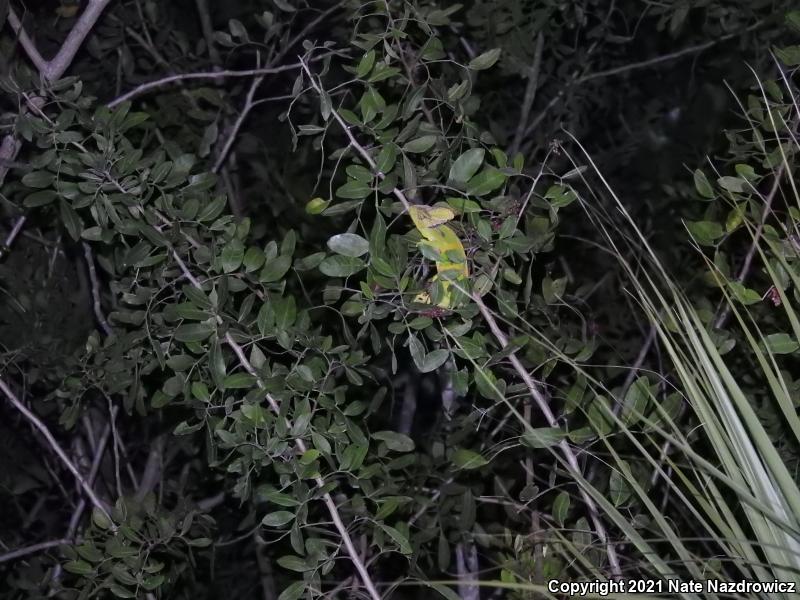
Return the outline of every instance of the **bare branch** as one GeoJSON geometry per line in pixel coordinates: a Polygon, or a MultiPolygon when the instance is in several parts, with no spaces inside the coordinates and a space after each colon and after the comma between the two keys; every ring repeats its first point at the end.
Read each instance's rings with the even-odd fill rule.
{"type": "Polygon", "coordinates": [[[87,242],[83,242],[84,255],[86,262],[90,278],[93,303],[93,308],[95,316],[101,328],[107,337],[114,333],[102,310],[99,281],[96,270],[93,253],[90,246],[87,242]]]}
{"type": "Polygon", "coordinates": [[[254,101],[254,96],[257,90],[265,79],[265,75],[261,75],[254,78],[246,97],[245,103],[230,132],[216,160],[212,170],[215,173],[219,172],[225,161],[238,135],[238,133],[251,110],[255,106],[254,101]]]}
{"type": "Polygon", "coordinates": [[[46,425],[22,403],[2,378],[0,378],[0,389],[5,395],[11,404],[39,431],[62,462],[72,474],[80,486],[84,491],[94,506],[112,523],[112,527],[115,527],[111,518],[105,507],[87,481],[81,474],[77,468],[54,437],[46,425]]]}
{"type": "Polygon", "coordinates": [[[48,61],[44,60],[33,42],[26,33],[12,8],[9,12],[9,23],[17,35],[23,48],[31,61],[36,67],[45,81],[51,83],[61,78],[69,67],[82,44],[111,0],[89,0],[87,7],[69,33],[55,57],[48,61]]]}
{"type": "Polygon", "coordinates": [[[13,8],[9,7],[8,18],[8,23],[16,35],[19,42],[25,52],[38,71],[43,75],[48,71],[48,62],[42,57],[33,41],[25,31],[20,20],[13,8]]]}
{"type": "Polygon", "coordinates": [[[13,243],[20,232],[26,221],[26,216],[22,215],[24,216],[19,217],[15,223],[5,241],[4,246],[9,249],[13,243]]]}
{"type": "Polygon", "coordinates": [[[89,0],[87,7],[68,35],[57,55],[49,61],[47,70],[44,76],[50,82],[60,79],[69,67],[82,44],[111,0],[89,0]]]}
{"type": "Polygon", "coordinates": [[[480,600],[480,588],[473,583],[479,579],[477,549],[473,541],[457,543],[455,550],[457,570],[458,586],[458,595],[463,600],[480,600]]]}
{"type": "Polygon", "coordinates": [[[70,539],[58,539],[35,544],[14,550],[4,554],[0,555],[0,563],[11,561],[32,554],[58,546],[70,543],[70,539]]]}
{"type": "MultiPolygon", "coordinates": [[[[231,70],[209,71],[171,75],[142,84],[108,103],[108,108],[113,108],[122,103],[153,90],[173,83],[194,80],[200,80],[205,79],[209,80],[242,77],[249,77],[274,74],[296,70],[302,67],[299,62],[287,65],[245,70],[231,70]]],[[[316,58],[320,60],[323,56],[316,58]]]]}

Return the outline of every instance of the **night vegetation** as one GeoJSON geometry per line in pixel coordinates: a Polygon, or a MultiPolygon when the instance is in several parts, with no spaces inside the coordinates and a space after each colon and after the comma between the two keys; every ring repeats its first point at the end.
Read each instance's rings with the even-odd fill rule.
{"type": "Polygon", "coordinates": [[[569,597],[553,583],[622,582],[607,598],[795,598],[800,576],[800,191],[795,177],[798,161],[800,13],[789,0],[489,0],[482,2],[275,0],[0,0],[0,393],[0,598],[204,598],[529,599],[569,597]],[[742,584],[729,592],[667,586],[709,581],[742,584]]]}

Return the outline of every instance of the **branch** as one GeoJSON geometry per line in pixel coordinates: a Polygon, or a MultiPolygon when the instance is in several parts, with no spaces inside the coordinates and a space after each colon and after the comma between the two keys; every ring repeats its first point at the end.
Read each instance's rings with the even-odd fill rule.
{"type": "Polygon", "coordinates": [[[8,23],[16,35],[23,49],[40,74],[44,76],[48,69],[48,62],[42,57],[33,41],[25,31],[20,20],[13,8],[9,7],[8,18],[8,23]]]}
{"type": "Polygon", "coordinates": [[[230,150],[233,145],[244,122],[250,112],[255,105],[254,100],[254,96],[258,88],[264,81],[266,75],[258,75],[253,81],[246,97],[245,103],[228,136],[223,147],[218,156],[211,171],[217,174],[224,164],[230,150]]]}
{"type": "Polygon", "coordinates": [[[91,289],[93,301],[93,308],[95,316],[101,328],[106,336],[110,336],[113,332],[112,328],[107,321],[102,310],[99,286],[99,281],[96,270],[93,253],[89,244],[84,241],[83,244],[84,256],[86,261],[91,283],[91,289]]]}
{"type": "Polygon", "coordinates": [[[24,215],[18,218],[11,231],[7,237],[3,245],[7,248],[11,246],[20,232],[26,221],[26,217],[24,215]]]}
{"type": "Polygon", "coordinates": [[[9,23],[17,35],[23,48],[31,61],[35,65],[43,79],[48,83],[56,81],[62,77],[73,61],[82,44],[111,0],[89,0],[88,5],[73,27],[56,55],[49,61],[44,60],[33,42],[27,34],[13,9],[9,10],[9,23]]]}
{"type": "Polygon", "coordinates": [[[44,437],[52,449],[67,468],[72,474],[80,486],[84,491],[94,506],[112,523],[112,527],[115,527],[109,514],[101,501],[59,444],[45,424],[22,403],[13,392],[2,378],[0,378],[0,391],[2,391],[10,402],[44,437]]]}
{"type": "MultiPolygon", "coordinates": [[[[785,169],[785,164],[782,164],[775,175],[772,187],[766,198],[764,207],[758,224],[753,236],[753,240],[738,274],[736,278],[736,282],[742,284],[748,277],[757,248],[768,216],[771,211],[771,207],[779,189],[781,179],[785,169]]],[[[714,324],[714,329],[722,329],[726,325],[731,313],[731,303],[726,303],[724,309],[717,319],[714,324]]]]}
{"type": "Polygon", "coordinates": [[[14,550],[4,554],[0,555],[0,563],[11,561],[37,552],[70,543],[70,539],[58,539],[35,544],[14,550]]]}
{"type": "MultiPolygon", "coordinates": [[[[152,81],[144,83],[108,103],[108,108],[113,108],[124,102],[155,89],[177,82],[201,79],[211,80],[238,77],[248,77],[275,74],[300,69],[302,63],[294,63],[286,65],[245,70],[231,70],[209,71],[171,75],[152,81]]],[[[320,60],[329,54],[315,58],[320,60]]]]}

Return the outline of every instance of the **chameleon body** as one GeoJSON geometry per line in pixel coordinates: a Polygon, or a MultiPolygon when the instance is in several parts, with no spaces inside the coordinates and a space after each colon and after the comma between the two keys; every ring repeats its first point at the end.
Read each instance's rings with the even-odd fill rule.
{"type": "MultiPolygon", "coordinates": [[[[465,252],[462,243],[454,231],[446,223],[454,218],[454,214],[450,208],[421,206],[410,206],[409,213],[417,229],[424,238],[422,242],[435,249],[441,259],[435,261],[437,274],[432,281],[442,278],[443,298],[437,303],[440,308],[452,308],[453,296],[452,290],[453,279],[465,279],[469,277],[469,271],[465,252]]],[[[430,297],[426,291],[414,298],[415,302],[430,303],[430,297]]]]}

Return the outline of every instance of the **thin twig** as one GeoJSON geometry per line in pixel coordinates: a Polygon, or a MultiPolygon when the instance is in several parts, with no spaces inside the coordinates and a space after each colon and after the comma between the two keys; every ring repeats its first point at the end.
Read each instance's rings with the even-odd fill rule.
{"type": "Polygon", "coordinates": [[[94,506],[111,522],[113,528],[113,521],[102,502],[57,441],[45,424],[22,403],[2,378],[0,378],[0,389],[11,403],[43,436],[51,448],[71,473],[84,491],[94,506]]]}
{"type": "MultiPolygon", "coordinates": [[[[766,221],[771,211],[771,207],[774,200],[780,187],[780,183],[786,166],[782,164],[775,174],[773,184],[766,198],[763,210],[758,224],[754,233],[752,242],[746,255],[735,281],[741,285],[748,277],[766,221]]],[[[731,304],[726,302],[722,311],[714,323],[714,329],[720,329],[724,328],[731,314],[731,304]]]]}
{"type": "Polygon", "coordinates": [[[9,7],[8,14],[8,22],[11,28],[17,36],[18,41],[29,58],[42,76],[44,76],[48,69],[48,63],[40,54],[35,44],[24,29],[20,20],[13,8],[9,7]]]}
{"type": "MultiPolygon", "coordinates": [[[[300,63],[271,67],[265,67],[257,69],[208,71],[170,75],[156,80],[144,83],[109,102],[107,106],[112,109],[122,103],[155,89],[163,87],[172,83],[202,79],[210,80],[227,78],[248,77],[275,74],[296,70],[302,67],[300,63]]],[[[315,59],[321,61],[323,55],[315,59]]]]}
{"type": "Polygon", "coordinates": [[[218,173],[225,161],[238,135],[238,133],[251,110],[254,106],[254,96],[257,90],[265,79],[265,75],[261,75],[254,78],[246,97],[245,103],[240,112],[227,138],[225,143],[218,156],[211,172],[218,173]]]}
{"type": "Polygon", "coordinates": [[[93,310],[98,323],[106,336],[112,335],[113,331],[106,318],[103,312],[101,303],[100,286],[96,270],[93,253],[90,245],[84,241],[83,244],[84,255],[90,278],[93,303],[93,310]]]}
{"type": "Polygon", "coordinates": [[[17,219],[11,231],[5,240],[4,245],[6,248],[10,248],[13,243],[27,220],[25,214],[17,219]]]}
{"type": "Polygon", "coordinates": [[[457,586],[459,597],[463,600],[480,600],[480,587],[473,584],[478,578],[478,564],[477,549],[473,541],[458,543],[455,548],[457,576],[458,581],[457,586]]]}
{"type": "MultiPolygon", "coordinates": [[[[117,410],[115,406],[109,415],[110,422],[106,424],[97,445],[87,479],[88,486],[93,486],[99,470],[105,450],[111,435],[112,424],[115,419],[117,410]]],[[[86,499],[81,499],[70,520],[66,536],[67,539],[73,539],[84,510],[86,506],[86,499]]]]}
{"type": "Polygon", "coordinates": [[[7,553],[0,555],[0,563],[11,561],[19,558],[45,550],[55,547],[70,543],[70,539],[59,539],[57,540],[52,540],[31,545],[11,551],[7,553]]]}

